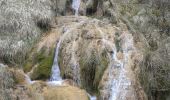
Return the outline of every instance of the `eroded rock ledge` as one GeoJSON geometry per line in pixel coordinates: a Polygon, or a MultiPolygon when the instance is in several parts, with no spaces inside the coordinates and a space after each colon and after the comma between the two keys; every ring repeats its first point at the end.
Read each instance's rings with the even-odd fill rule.
{"type": "Polygon", "coordinates": [[[56,27],[41,40],[33,50],[32,55],[29,59],[36,58],[37,54],[42,54],[47,56],[41,56],[41,60],[35,60],[31,61],[26,65],[31,65],[30,67],[24,66],[29,68],[28,72],[31,71],[30,75],[32,79],[44,79],[44,75],[47,75],[46,79],[49,79],[50,73],[42,72],[45,69],[50,70],[51,66],[48,61],[46,65],[43,59],[47,59],[50,54],[51,56],[50,51],[54,50],[56,42],[60,39],[61,43],[59,54],[59,62],[61,73],[62,79],[70,79],[74,81],[79,87],[86,89],[89,93],[97,95],[99,100],[107,99],[111,98],[113,94],[112,90],[114,80],[119,83],[119,80],[124,80],[122,81],[127,82],[130,84],[125,84],[121,82],[120,87],[123,89],[118,92],[118,98],[121,99],[119,96],[123,91],[127,91],[123,98],[134,100],[138,98],[141,100],[145,100],[146,98],[145,94],[142,89],[138,80],[137,75],[139,68],[139,64],[142,59],[142,53],[136,49],[136,45],[133,41],[133,37],[127,29],[125,24],[121,24],[118,26],[113,25],[109,21],[105,20],[101,21],[97,19],[94,19],[83,16],[78,17],[72,16],[67,16],[63,17],[56,17],[56,23],[57,23],[56,27]],[[121,71],[121,66],[118,65],[122,63],[124,64],[124,70],[126,70],[123,75],[125,75],[125,79],[123,78],[119,79],[121,71]],[[124,88],[121,86],[125,86],[127,88],[124,88]],[[42,66],[41,63],[44,63],[42,66]],[[125,50],[127,53],[126,55],[125,50]]]}

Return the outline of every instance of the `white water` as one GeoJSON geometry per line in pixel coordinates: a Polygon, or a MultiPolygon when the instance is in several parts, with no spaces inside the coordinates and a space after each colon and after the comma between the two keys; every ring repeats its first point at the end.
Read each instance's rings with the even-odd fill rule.
{"type": "Polygon", "coordinates": [[[110,96],[109,100],[126,100],[126,96],[128,91],[129,86],[130,88],[131,82],[127,76],[126,73],[127,73],[126,71],[126,67],[129,65],[127,65],[129,61],[128,62],[128,58],[130,54],[130,52],[129,51],[134,49],[133,42],[133,38],[130,34],[124,33],[123,33],[121,37],[123,41],[122,40],[123,44],[122,45],[124,58],[122,59],[124,60],[119,60],[117,57],[117,52],[115,44],[114,44],[111,42],[105,37],[104,36],[104,32],[100,29],[97,27],[96,28],[100,33],[103,38],[102,39],[102,43],[103,41],[104,45],[107,45],[114,48],[113,49],[112,59],[114,63],[114,65],[110,67],[109,76],[110,80],[111,79],[113,80],[109,81],[109,84],[111,84],[111,95],[110,93],[111,97],[110,96]],[[118,70],[118,75],[114,76],[113,75],[113,69],[114,71],[116,67],[118,70]]]}
{"type": "Polygon", "coordinates": [[[129,86],[130,88],[131,82],[126,75],[126,69],[125,69],[127,65],[128,61],[129,53],[129,48],[133,48],[133,38],[128,37],[128,35],[127,33],[126,36],[124,36],[123,52],[124,57],[123,61],[117,59],[116,52],[118,50],[114,49],[113,52],[114,52],[112,56],[113,60],[119,64],[113,65],[116,66],[119,68],[119,72],[117,73],[119,73],[118,77],[115,77],[112,82],[112,86],[111,90],[112,88],[111,96],[110,100],[123,100],[127,99],[125,98],[128,91],[129,86]]]}
{"type": "Polygon", "coordinates": [[[91,100],[97,100],[97,97],[95,96],[91,96],[88,92],[87,94],[90,99],[91,100]]]}
{"type": "Polygon", "coordinates": [[[71,51],[72,51],[71,58],[71,62],[73,62],[73,67],[74,65],[73,70],[73,81],[74,81],[79,85],[77,86],[81,86],[81,82],[80,79],[81,81],[80,76],[80,69],[79,64],[76,57],[75,58],[76,53],[75,55],[76,51],[75,53],[76,44],[77,45],[75,41],[73,41],[73,43],[71,51]]]}
{"type": "MultiPolygon", "coordinates": [[[[56,48],[55,55],[52,67],[52,72],[51,76],[50,81],[47,82],[47,84],[52,85],[62,85],[63,80],[62,79],[60,75],[60,71],[58,63],[58,55],[61,42],[61,39],[58,43],[56,48]]],[[[32,81],[28,75],[26,73],[25,76],[25,80],[28,84],[32,84],[36,82],[37,81],[32,81]]],[[[30,71],[28,74],[31,73],[30,71]]]]}
{"type": "Polygon", "coordinates": [[[55,50],[55,55],[52,67],[52,72],[51,76],[50,81],[57,81],[55,82],[60,81],[62,80],[62,79],[60,75],[60,71],[58,63],[58,55],[60,47],[61,41],[60,39],[58,43],[57,42],[56,52],[55,50]]]}
{"type": "Polygon", "coordinates": [[[25,79],[26,83],[31,84],[35,83],[35,81],[32,81],[28,75],[27,74],[23,74],[25,75],[25,79]]]}
{"type": "MultiPolygon", "coordinates": [[[[113,79],[109,81],[109,84],[111,84],[111,98],[110,96],[109,100],[125,100],[126,95],[127,91],[126,90],[131,84],[131,83],[128,79],[125,74],[126,73],[125,66],[126,63],[128,59],[127,56],[128,58],[128,52],[129,44],[134,43],[132,42],[128,42],[128,39],[127,39],[122,42],[125,42],[123,46],[123,51],[124,57],[123,61],[118,59],[117,56],[117,50],[115,44],[114,44],[111,42],[105,37],[104,36],[104,32],[100,29],[97,27],[96,27],[100,33],[103,38],[102,39],[102,43],[103,41],[104,45],[107,45],[113,48],[112,60],[114,61],[114,65],[112,66],[110,66],[109,77],[111,79],[113,79]],[[113,70],[115,70],[115,68],[118,68],[119,72],[118,71],[119,75],[115,76],[113,76],[113,70]]],[[[131,44],[130,46],[132,46],[131,44]]]]}
{"type": "Polygon", "coordinates": [[[97,97],[95,96],[90,96],[90,100],[97,100],[97,97]]]}
{"type": "Polygon", "coordinates": [[[80,0],[73,0],[72,4],[72,8],[75,10],[75,16],[79,16],[78,15],[80,4],[80,0]]]}

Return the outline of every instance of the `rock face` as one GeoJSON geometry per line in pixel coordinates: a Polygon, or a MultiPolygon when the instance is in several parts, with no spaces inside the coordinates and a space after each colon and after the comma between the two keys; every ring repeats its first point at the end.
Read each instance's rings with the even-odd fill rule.
{"type": "Polygon", "coordinates": [[[146,100],[146,98],[144,94],[141,95],[141,93],[144,93],[143,90],[140,90],[140,85],[136,83],[138,83],[137,76],[136,78],[135,72],[136,68],[134,67],[139,67],[138,65],[136,66],[135,63],[138,64],[135,62],[139,62],[140,59],[136,56],[143,56],[138,54],[140,53],[135,49],[135,48],[133,44],[133,39],[132,35],[127,32],[128,31],[123,31],[119,38],[120,38],[120,45],[121,51],[116,51],[119,49],[115,48],[114,49],[112,57],[112,61],[105,72],[101,81],[100,86],[99,85],[101,96],[100,94],[100,99],[103,100],[103,99],[106,100],[146,100]],[[121,52],[123,57],[122,58],[118,58],[118,53],[116,52],[121,52]]]}
{"type": "Polygon", "coordinates": [[[70,78],[77,82],[80,86],[87,88],[88,90],[92,90],[94,91],[96,90],[103,72],[107,66],[109,61],[109,58],[108,58],[106,49],[103,47],[102,49],[102,44],[100,43],[102,38],[102,36],[99,31],[100,30],[97,30],[95,25],[98,25],[95,23],[101,23],[97,20],[90,20],[86,17],[79,17],[78,19],[75,17],[60,17],[62,18],[58,18],[58,24],[62,26],[63,26],[63,20],[65,24],[64,27],[64,32],[60,39],[62,40],[60,53],[59,54],[59,63],[61,71],[61,74],[63,78],[70,78]]]}
{"type": "Polygon", "coordinates": [[[0,61],[11,66],[23,66],[24,72],[16,69],[12,69],[2,64],[0,64],[0,99],[5,100],[13,99],[14,100],[41,100],[66,99],[80,100],[80,98],[86,100],[88,99],[87,95],[84,90],[77,89],[77,86],[86,90],[90,93],[97,95],[99,100],[164,100],[169,100],[170,90],[169,91],[170,83],[169,77],[170,69],[170,40],[169,35],[170,19],[170,2],[165,0],[81,0],[80,6],[78,11],[80,15],[86,15],[100,18],[102,20],[79,16],[67,16],[54,18],[55,15],[71,15],[75,12],[71,6],[73,0],[29,0],[25,1],[19,0],[0,0],[0,61]],[[44,82],[37,82],[31,85],[26,84],[24,71],[33,80],[49,80],[51,74],[51,70],[57,41],[61,41],[61,46],[59,53],[58,60],[62,78],[65,79],[69,79],[63,84],[72,84],[75,86],[51,87],[44,82]],[[48,29],[52,29],[48,33],[48,29]],[[56,93],[52,94],[54,90],[56,93]]]}
{"type": "MultiPolygon", "coordinates": [[[[73,8],[72,4],[74,1],[74,0],[52,0],[56,6],[55,5],[53,9],[55,9],[56,13],[59,15],[73,15],[75,11],[74,10],[74,6],[73,8]]],[[[80,0],[80,6],[78,10],[80,16],[81,15],[92,15],[97,12],[98,4],[99,0],[80,0]]],[[[75,2],[77,2],[77,0],[75,0],[75,2]]]]}
{"type": "MultiPolygon", "coordinates": [[[[29,70],[28,71],[32,79],[48,79],[51,74],[50,72],[47,73],[48,70],[51,70],[52,65],[46,64],[43,62],[47,61],[48,62],[50,61],[45,60],[48,56],[51,49],[54,49],[57,39],[61,42],[60,45],[58,60],[59,65],[62,78],[65,79],[69,79],[73,80],[76,84],[74,85],[85,89],[89,92],[93,94],[98,94],[98,100],[106,100],[115,98],[120,100],[129,99],[134,100],[138,99],[145,100],[145,94],[141,88],[138,78],[136,76],[137,71],[135,71],[139,69],[139,63],[142,58],[140,60],[141,53],[135,47],[134,41],[132,36],[127,29],[125,24],[122,24],[119,28],[108,22],[107,20],[101,21],[97,19],[93,19],[86,17],[65,16],[67,17],[57,17],[56,20],[57,25],[54,29],[43,38],[41,40],[35,47],[32,52],[25,67],[25,71],[29,70]],[[38,56],[42,54],[47,56],[38,56]],[[38,57],[40,60],[35,59],[38,57]],[[124,97],[120,98],[123,94],[124,97]]],[[[46,94],[47,98],[52,98],[48,97],[46,94]]]]}
{"type": "Polygon", "coordinates": [[[146,98],[144,93],[141,89],[138,78],[135,75],[139,65],[138,65],[140,60],[138,56],[141,56],[139,51],[136,50],[133,44],[133,37],[128,31],[126,27],[122,25],[123,29],[120,27],[115,27],[113,24],[95,19],[91,19],[86,17],[78,17],[69,16],[65,17],[58,17],[57,22],[58,24],[56,28],[62,31],[60,38],[61,42],[60,46],[59,57],[59,64],[61,72],[61,76],[65,79],[71,79],[76,82],[79,86],[84,88],[88,91],[94,93],[100,92],[99,99],[103,100],[113,99],[116,94],[116,100],[123,100],[128,99],[135,100],[140,98],[140,100],[145,100],[146,98]],[[118,89],[114,91],[114,87],[118,89]],[[124,97],[120,98],[123,94],[124,97]]]}
{"type": "Polygon", "coordinates": [[[107,18],[113,23],[117,24],[121,24],[120,20],[124,22],[126,24],[133,35],[134,39],[137,44],[139,51],[140,49],[143,53],[143,60],[141,64],[139,65],[141,66],[139,72],[140,70],[139,79],[140,79],[147,94],[153,94],[153,96],[148,96],[151,100],[155,98],[154,95],[164,94],[164,92],[169,92],[169,88],[167,91],[167,87],[168,89],[170,85],[169,78],[170,68],[169,57],[170,59],[169,52],[169,33],[170,33],[169,29],[170,25],[169,23],[170,11],[169,13],[170,5],[169,7],[170,2],[167,0],[162,1],[158,0],[102,0],[104,1],[99,0],[98,2],[97,11],[92,14],[94,15],[98,14],[97,15],[96,17],[101,16],[101,15],[106,18],[107,18]],[[165,71],[163,73],[159,71],[160,69],[165,71]]]}

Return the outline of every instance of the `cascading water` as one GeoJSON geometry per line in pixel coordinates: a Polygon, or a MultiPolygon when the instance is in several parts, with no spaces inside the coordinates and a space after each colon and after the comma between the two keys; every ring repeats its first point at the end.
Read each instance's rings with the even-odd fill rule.
{"type": "Polygon", "coordinates": [[[61,40],[59,40],[59,43],[58,41],[56,49],[53,63],[52,68],[51,72],[52,70],[52,72],[50,80],[51,81],[47,83],[51,84],[56,85],[61,85],[62,83],[62,79],[60,75],[60,71],[58,63],[58,56],[61,42],[61,40]]]}
{"type": "Polygon", "coordinates": [[[90,99],[91,100],[97,100],[97,97],[95,96],[91,96],[88,92],[87,94],[90,99]]]}
{"type": "Polygon", "coordinates": [[[75,57],[76,53],[75,55],[76,52],[74,51],[76,47],[76,43],[77,42],[73,41],[73,45],[71,50],[72,52],[71,56],[72,54],[71,60],[73,63],[73,67],[74,65],[73,70],[74,68],[73,73],[73,79],[80,87],[81,82],[80,84],[81,81],[80,80],[80,70],[78,62],[77,64],[77,59],[75,57]]]}
{"type": "MultiPolygon", "coordinates": [[[[62,83],[62,79],[60,75],[60,71],[58,63],[58,55],[60,47],[61,41],[62,40],[60,40],[57,45],[55,53],[54,62],[53,60],[52,71],[51,69],[52,72],[51,77],[49,82],[47,82],[48,84],[55,85],[61,85],[62,83]]],[[[27,83],[32,84],[35,82],[37,81],[32,81],[28,75],[26,73],[25,75],[25,79],[27,83]]],[[[31,73],[30,71],[28,74],[31,73]]]]}
{"type": "Polygon", "coordinates": [[[118,77],[113,79],[112,84],[112,90],[110,100],[125,100],[126,95],[131,84],[131,82],[128,77],[127,77],[125,68],[126,68],[128,62],[129,52],[129,48],[132,48],[133,46],[133,39],[132,39],[129,37],[127,36],[129,35],[124,33],[123,36],[124,34],[124,41],[125,41],[123,45],[123,53],[124,57],[123,61],[117,59],[116,52],[117,54],[117,50],[115,49],[112,51],[114,52],[112,58],[113,56],[113,60],[119,64],[113,65],[119,67],[119,73],[118,77]]]}
{"type": "Polygon", "coordinates": [[[60,75],[60,71],[58,63],[58,55],[61,42],[61,40],[60,40],[57,45],[56,52],[55,50],[55,55],[52,67],[52,72],[51,76],[50,81],[61,81],[62,79],[60,75]]]}
{"type": "Polygon", "coordinates": [[[36,81],[32,81],[28,75],[27,74],[23,74],[25,75],[25,79],[26,83],[31,84],[32,84],[36,81]]]}
{"type": "MultiPolygon", "coordinates": [[[[118,77],[113,79],[112,84],[112,89],[111,87],[112,91],[112,92],[110,100],[118,100],[118,98],[120,95],[121,90],[124,90],[128,85],[125,84],[128,83],[126,79],[125,74],[124,63],[122,61],[118,60],[116,56],[115,57],[116,53],[116,50],[114,50],[113,59],[119,64],[114,65],[118,67],[119,67],[119,76],[118,77]]],[[[121,97],[122,99],[120,100],[125,100],[123,98],[126,91],[125,90],[122,94],[121,92],[121,97]]]]}
{"type": "Polygon", "coordinates": [[[72,7],[75,11],[75,16],[78,16],[79,8],[80,4],[80,0],[73,0],[72,5],[72,7]]]}

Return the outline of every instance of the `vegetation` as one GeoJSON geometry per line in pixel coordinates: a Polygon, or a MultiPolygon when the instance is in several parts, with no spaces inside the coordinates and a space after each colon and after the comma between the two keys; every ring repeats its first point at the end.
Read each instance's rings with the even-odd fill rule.
{"type": "Polygon", "coordinates": [[[37,62],[39,63],[35,70],[34,71],[32,76],[30,77],[34,80],[43,79],[43,80],[45,79],[49,79],[51,74],[51,69],[53,62],[53,56],[54,52],[51,52],[48,56],[40,55],[38,57],[39,61],[37,62]]]}
{"type": "Polygon", "coordinates": [[[23,71],[15,69],[10,69],[11,72],[13,76],[13,81],[14,79],[15,84],[23,84],[25,81],[25,76],[23,71]]]}
{"type": "Polygon", "coordinates": [[[42,32],[45,29],[49,29],[49,28],[51,25],[51,21],[54,15],[51,9],[52,4],[51,6],[50,0],[24,0],[0,0],[0,26],[0,59],[5,63],[16,65],[20,65],[24,62],[26,54],[31,48],[35,42],[40,36],[42,32]]]}
{"type": "Polygon", "coordinates": [[[9,71],[7,67],[4,67],[0,66],[0,100],[10,100],[12,95],[11,92],[10,88],[11,89],[13,87],[14,83],[13,76],[11,72],[10,73],[10,69],[9,71]]]}
{"type": "Polygon", "coordinates": [[[26,72],[29,68],[29,72],[34,66],[36,68],[34,69],[32,74],[31,75],[31,79],[36,80],[40,79],[45,80],[49,78],[51,74],[51,69],[53,62],[54,53],[54,49],[53,48],[49,49],[51,50],[47,52],[45,48],[40,51],[34,54],[34,57],[32,57],[28,58],[33,60],[28,60],[28,62],[27,62],[25,67],[24,68],[26,72]]]}
{"type": "Polygon", "coordinates": [[[82,48],[81,55],[79,63],[80,64],[81,76],[81,80],[83,88],[87,89],[88,92],[98,93],[98,86],[101,79],[103,75],[105,70],[108,66],[109,61],[107,60],[109,60],[107,56],[107,52],[105,50],[101,51],[96,50],[96,48],[94,47],[90,47],[92,46],[87,47],[87,46],[85,43],[83,47],[80,48],[82,48]],[[87,53],[84,53],[85,52],[87,53]]]}
{"type": "MultiPolygon", "coordinates": [[[[140,70],[138,74],[141,83],[150,100],[159,99],[165,99],[170,93],[170,54],[170,25],[169,14],[170,4],[169,0],[96,0],[92,0],[95,2],[91,2],[85,7],[80,9],[82,14],[84,8],[87,15],[93,18],[98,14],[98,9],[101,15],[100,18],[107,18],[118,27],[122,22],[126,24],[131,32],[132,32],[136,43],[142,42],[145,46],[139,48],[143,53],[144,58],[139,65],[140,70]]],[[[54,52],[54,47],[47,48],[43,46],[48,44],[53,45],[51,38],[47,38],[46,41],[51,41],[46,44],[44,43],[40,51],[31,51],[36,42],[43,36],[45,32],[51,29],[53,22],[55,22],[54,17],[59,13],[66,16],[66,12],[72,13],[70,8],[72,1],[66,0],[0,0],[0,62],[13,66],[23,66],[24,71],[28,72],[32,71],[31,76],[32,80],[44,80],[49,79],[53,62],[54,52]]],[[[74,34],[66,34],[66,44],[62,46],[61,52],[59,55],[59,63],[61,71],[61,77],[69,79],[74,79],[75,75],[73,66],[74,66],[75,61],[78,66],[77,70],[80,71],[80,79],[77,80],[82,82],[82,88],[86,88],[88,92],[98,93],[98,86],[105,70],[108,66],[109,60],[106,50],[100,48],[100,46],[93,41],[102,38],[93,32],[88,32],[85,31],[81,34],[81,29],[90,23],[84,23],[82,19],[74,21],[74,23],[81,21],[79,26],[74,34]],[[77,50],[70,50],[74,39],[75,47],[79,45],[77,50]],[[72,55],[76,56],[72,62],[72,55]]],[[[9,70],[7,67],[0,67],[0,99],[5,100],[10,100],[14,85],[24,82],[24,77],[22,72],[16,71],[16,69],[9,70]]],[[[114,40],[117,50],[117,52],[122,51],[120,40],[118,38],[119,36],[115,32],[116,36],[114,40]]],[[[46,95],[47,100],[55,97],[52,90],[49,90],[46,95]]],[[[61,31],[65,32],[70,27],[64,27],[61,31]]],[[[90,30],[90,26],[89,26],[87,31],[90,30]]],[[[84,4],[87,0],[83,0],[84,4]]],[[[102,23],[100,26],[103,27],[102,23]]],[[[53,35],[51,37],[55,36],[57,35],[53,35]]],[[[30,93],[30,95],[34,95],[30,93]]]]}
{"type": "MultiPolygon", "coordinates": [[[[141,70],[140,71],[140,80],[142,85],[146,91],[146,92],[148,95],[149,99],[157,98],[155,96],[155,95],[159,95],[158,96],[157,100],[158,99],[162,99],[160,98],[158,97],[160,96],[162,95],[162,98],[166,96],[169,92],[167,91],[170,91],[170,82],[169,78],[170,66],[166,61],[166,59],[162,57],[163,55],[158,54],[160,53],[149,51],[148,53],[148,50],[145,54],[145,58],[143,59],[145,59],[142,64],[141,66],[142,66],[141,70]]],[[[167,50],[166,49],[162,47],[161,49],[163,50],[167,50]]],[[[163,51],[160,52],[163,53],[163,51]]]]}
{"type": "MultiPolygon", "coordinates": [[[[168,94],[170,84],[169,79],[170,68],[169,57],[169,47],[170,49],[169,42],[169,32],[170,34],[169,28],[170,24],[168,23],[169,21],[169,13],[170,5],[169,7],[170,2],[167,0],[161,1],[163,0],[126,0],[118,1],[110,0],[113,2],[110,2],[113,8],[109,8],[113,9],[110,15],[114,18],[116,17],[117,18],[123,20],[123,22],[125,22],[128,27],[130,31],[132,31],[135,41],[135,43],[140,42],[142,42],[145,46],[142,48],[140,48],[144,55],[144,60],[140,66],[140,75],[141,83],[145,89],[145,90],[148,95],[149,100],[160,99],[162,99],[154,96],[158,95],[164,97],[164,93],[168,94]],[[127,1],[128,3],[125,2],[127,1]]],[[[109,13],[109,9],[108,8],[103,5],[103,11],[105,11],[109,13]]],[[[105,0],[107,1],[102,2],[102,5],[103,4],[109,0],[105,0]]],[[[116,46],[118,47],[117,43],[116,46]]]]}

